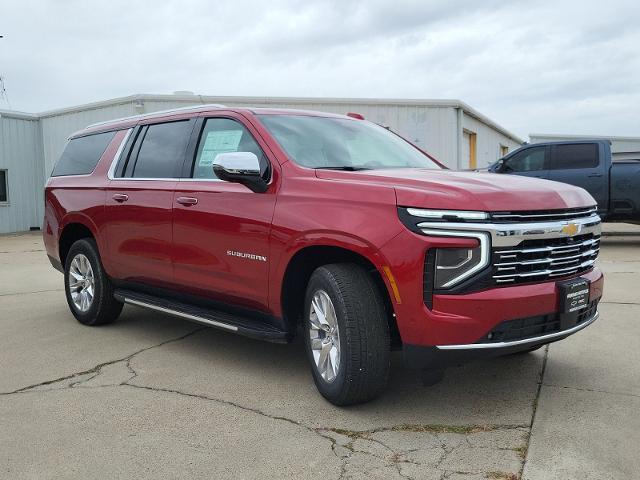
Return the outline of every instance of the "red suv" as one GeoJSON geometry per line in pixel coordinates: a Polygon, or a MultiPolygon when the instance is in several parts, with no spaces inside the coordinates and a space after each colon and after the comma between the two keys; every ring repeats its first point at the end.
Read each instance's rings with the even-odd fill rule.
{"type": "Polygon", "coordinates": [[[126,303],[166,313],[250,337],[288,343],[297,333],[303,335],[316,386],[328,400],[340,406],[366,401],[380,394],[388,382],[391,350],[401,349],[408,366],[423,370],[425,382],[437,379],[445,366],[473,358],[530,351],[579,331],[597,320],[604,276],[594,263],[598,254],[601,228],[594,199],[582,189],[555,182],[485,173],[449,171],[427,154],[395,134],[356,115],[344,116],[309,111],[237,108],[210,105],[121,119],[91,126],[73,135],[47,183],[44,240],[52,265],[63,273],[70,311],[84,325],[99,325],[115,320],[126,303]]]}

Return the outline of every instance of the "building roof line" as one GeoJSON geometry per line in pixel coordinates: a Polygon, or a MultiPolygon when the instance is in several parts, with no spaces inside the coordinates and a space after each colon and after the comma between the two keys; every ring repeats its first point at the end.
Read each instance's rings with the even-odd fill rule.
{"type": "Polygon", "coordinates": [[[113,106],[141,101],[163,101],[194,102],[194,104],[227,104],[240,103],[249,104],[254,103],[258,104],[281,103],[307,105],[315,103],[321,103],[335,105],[372,105],[459,108],[472,117],[500,132],[518,143],[523,143],[524,140],[490,119],[469,105],[457,99],[403,99],[381,98],[351,98],[329,97],[290,97],[268,96],[218,96],[187,94],[134,94],[128,96],[120,97],[69,107],[44,111],[34,115],[38,118],[47,118],[68,113],[97,109],[102,107],[113,106]]]}
{"type": "Polygon", "coordinates": [[[9,110],[0,110],[0,117],[15,118],[19,119],[32,120],[39,120],[40,117],[38,115],[25,112],[9,110]]]}

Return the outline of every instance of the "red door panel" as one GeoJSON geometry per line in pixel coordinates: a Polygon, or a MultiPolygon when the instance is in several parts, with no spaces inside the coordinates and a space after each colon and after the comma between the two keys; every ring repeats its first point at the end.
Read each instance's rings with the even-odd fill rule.
{"type": "Polygon", "coordinates": [[[174,198],[174,279],[180,288],[191,293],[205,295],[213,299],[265,311],[267,311],[269,254],[268,238],[275,205],[275,193],[255,193],[242,185],[216,180],[182,180],[176,184],[174,198]],[[186,199],[198,199],[196,203],[186,199]]]}
{"type": "Polygon", "coordinates": [[[106,195],[105,230],[112,269],[112,276],[118,279],[160,286],[168,286],[173,282],[172,255],[172,222],[173,190],[177,182],[173,180],[152,180],[118,179],[110,181],[106,195]]]}

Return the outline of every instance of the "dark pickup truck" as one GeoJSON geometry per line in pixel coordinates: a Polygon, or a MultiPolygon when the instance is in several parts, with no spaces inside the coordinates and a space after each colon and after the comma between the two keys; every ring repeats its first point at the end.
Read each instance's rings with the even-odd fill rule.
{"type": "Polygon", "coordinates": [[[489,171],[494,173],[511,174],[548,179],[581,187],[588,191],[598,203],[598,213],[604,221],[617,221],[633,223],[640,223],[640,160],[612,161],[610,143],[606,140],[551,142],[526,145],[512,152],[490,166],[489,171]]]}

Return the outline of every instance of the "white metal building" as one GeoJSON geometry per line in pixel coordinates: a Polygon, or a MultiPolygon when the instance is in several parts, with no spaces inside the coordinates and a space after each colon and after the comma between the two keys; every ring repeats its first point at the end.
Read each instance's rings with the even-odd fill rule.
{"type": "Polygon", "coordinates": [[[530,143],[536,143],[562,141],[585,140],[590,140],[594,139],[603,140],[610,140],[612,155],[614,161],[630,160],[640,159],[640,137],[609,136],[569,135],[547,134],[530,134],[530,143]]]}
{"type": "Polygon", "coordinates": [[[170,95],[156,95],[140,94],[36,114],[0,110],[0,233],[21,231],[39,227],[43,216],[43,187],[70,134],[96,122],[191,105],[214,103],[242,107],[281,107],[341,113],[354,112],[362,114],[369,120],[390,128],[424,149],[451,168],[465,169],[485,166],[522,144],[522,140],[463,102],[455,100],[351,99],[329,98],[251,97],[220,97],[195,95],[185,91],[170,95]]]}

